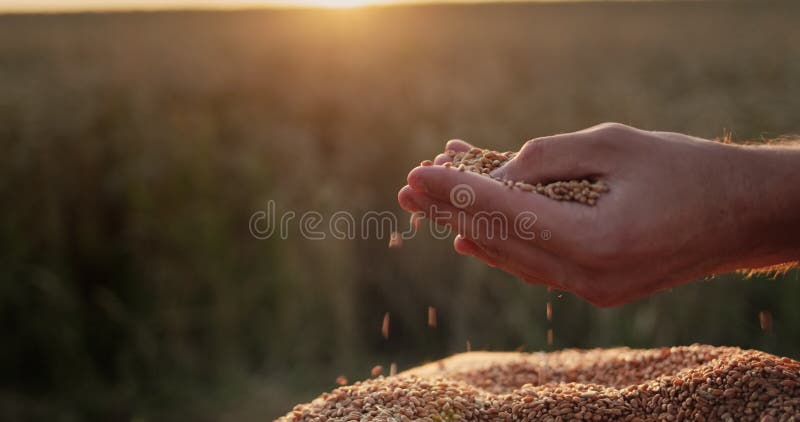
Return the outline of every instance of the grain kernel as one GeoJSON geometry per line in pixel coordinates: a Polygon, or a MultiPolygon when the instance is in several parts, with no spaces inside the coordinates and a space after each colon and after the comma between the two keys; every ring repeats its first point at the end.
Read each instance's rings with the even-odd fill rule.
{"type": "Polygon", "coordinates": [[[432,307],[434,306],[429,306],[428,309],[428,327],[432,328],[436,328],[437,326],[437,313],[436,308],[432,307]]]}
{"type": "Polygon", "coordinates": [[[389,312],[386,312],[383,319],[381,332],[384,339],[388,339],[389,335],[390,316],[389,312]]]}
{"type": "MultiPolygon", "coordinates": [[[[609,190],[607,185],[602,181],[593,182],[586,179],[580,180],[556,181],[543,185],[539,183],[534,187],[528,188],[525,183],[512,181],[505,185],[511,188],[516,187],[527,192],[536,192],[558,201],[572,201],[591,206],[596,205],[599,195],[609,190]]],[[[474,172],[483,175],[501,167],[516,156],[516,152],[496,152],[475,147],[467,152],[457,152],[450,150],[445,151],[445,154],[453,158],[452,163],[445,163],[445,167],[455,167],[462,171],[474,172]]]]}

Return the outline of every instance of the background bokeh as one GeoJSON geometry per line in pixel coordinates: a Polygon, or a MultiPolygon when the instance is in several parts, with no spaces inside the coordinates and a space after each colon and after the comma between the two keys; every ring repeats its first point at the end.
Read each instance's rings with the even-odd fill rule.
{"type": "Polygon", "coordinates": [[[699,343],[742,346],[800,359],[800,283],[797,270],[773,279],[718,275],[615,309],[597,309],[572,296],[528,285],[453,252],[450,242],[421,235],[397,249],[387,249],[387,239],[309,241],[293,231],[287,239],[256,240],[248,231],[249,217],[274,199],[279,211],[391,211],[405,222],[395,196],[411,166],[439,152],[447,139],[458,137],[495,149],[516,149],[525,139],[611,121],[714,138],[730,132],[737,141],[800,132],[800,2],[614,3],[417,6],[373,9],[0,16],[0,412],[5,420],[228,421],[269,420],[333,387],[337,375],[365,379],[373,365],[397,362],[401,369],[463,350],[468,339],[474,349],[548,350],[569,347],[650,347],[699,343]],[[773,314],[773,329],[762,332],[757,314],[764,310],[773,314]],[[425,327],[428,305],[439,310],[439,328],[425,327]],[[391,312],[391,336],[385,341],[380,334],[383,312],[391,312]],[[553,301],[554,322],[545,321],[545,302],[553,301]],[[546,346],[546,329],[554,328],[555,344],[546,346]]]}

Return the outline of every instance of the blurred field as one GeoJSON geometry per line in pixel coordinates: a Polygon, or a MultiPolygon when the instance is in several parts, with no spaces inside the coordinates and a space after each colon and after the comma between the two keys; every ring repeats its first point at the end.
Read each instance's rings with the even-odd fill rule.
{"type": "Polygon", "coordinates": [[[495,149],[513,149],[528,138],[612,121],[715,138],[727,130],[740,140],[800,132],[800,3],[789,2],[615,3],[405,7],[336,11],[269,11],[0,17],[0,330],[0,413],[10,420],[252,421],[270,419],[332,387],[337,375],[363,379],[374,364],[396,361],[401,369],[463,350],[468,339],[475,349],[546,349],[545,302],[553,300],[555,343],[552,347],[654,346],[702,343],[748,347],[800,358],[800,284],[796,271],[773,280],[721,276],[712,282],[697,282],[618,309],[598,310],[571,296],[529,286],[452,252],[450,243],[421,236],[398,250],[386,249],[387,239],[308,241],[301,238],[255,240],[248,232],[248,218],[272,199],[282,211],[390,210],[405,220],[394,200],[410,166],[438,152],[448,138],[458,137],[495,149]],[[433,331],[425,326],[427,305],[438,308],[439,328],[433,331]],[[774,315],[773,331],[762,332],[757,314],[765,309],[774,315]],[[392,312],[390,340],[380,338],[381,317],[392,312]]]}

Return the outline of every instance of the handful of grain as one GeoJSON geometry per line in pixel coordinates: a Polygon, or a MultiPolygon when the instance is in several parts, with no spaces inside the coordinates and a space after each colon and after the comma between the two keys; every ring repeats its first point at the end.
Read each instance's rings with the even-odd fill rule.
{"type": "Polygon", "coordinates": [[[386,378],[379,378],[336,389],[307,404],[299,405],[279,420],[286,421],[338,420],[401,421],[411,420],[446,421],[455,420],[498,421],[617,420],[635,421],[652,420],[699,420],[791,421],[800,413],[800,362],[758,351],[727,347],[693,346],[643,350],[623,349],[567,350],[549,353],[499,353],[481,352],[463,353],[386,378]]]}
{"type": "MultiPolygon", "coordinates": [[[[544,184],[540,183],[533,185],[525,182],[506,180],[491,176],[492,171],[501,167],[516,156],[516,152],[500,152],[477,148],[473,148],[468,151],[457,152],[453,150],[448,150],[444,153],[452,158],[452,162],[444,163],[445,167],[454,168],[460,171],[467,171],[477,173],[497,180],[512,189],[516,188],[525,191],[538,193],[559,201],[573,201],[592,206],[596,205],[601,194],[609,191],[608,185],[601,181],[580,180],[558,181],[544,184]]],[[[424,161],[422,165],[432,165],[432,161],[424,161]]]]}

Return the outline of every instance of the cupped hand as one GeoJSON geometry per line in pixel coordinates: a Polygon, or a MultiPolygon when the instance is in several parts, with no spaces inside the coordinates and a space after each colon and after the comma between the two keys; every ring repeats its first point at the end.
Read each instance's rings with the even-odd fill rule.
{"type": "MultiPolygon", "coordinates": [[[[784,258],[778,251],[757,241],[765,215],[751,204],[759,190],[752,175],[770,171],[768,161],[748,149],[674,133],[652,132],[612,123],[576,132],[535,139],[524,144],[515,158],[490,174],[495,177],[534,184],[576,179],[604,180],[610,188],[594,206],[554,200],[542,195],[511,188],[492,178],[443,166],[451,157],[441,153],[431,166],[416,167],[408,174],[408,185],[397,194],[402,207],[412,212],[420,212],[438,224],[445,224],[456,230],[455,249],[515,275],[530,283],[543,284],[573,293],[599,306],[615,306],[703,275],[750,266],[768,265],[784,258]]],[[[463,152],[473,147],[464,141],[450,141],[445,148],[463,152]]]]}

